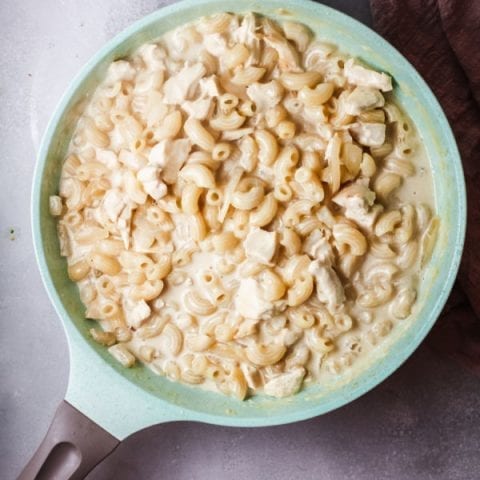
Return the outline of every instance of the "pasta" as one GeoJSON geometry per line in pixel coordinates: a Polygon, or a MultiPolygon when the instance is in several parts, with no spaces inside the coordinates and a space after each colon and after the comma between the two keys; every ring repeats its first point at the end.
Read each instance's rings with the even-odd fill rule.
{"type": "Polygon", "coordinates": [[[308,86],[304,86],[299,90],[298,97],[306,107],[317,107],[324,104],[330,99],[333,94],[334,90],[334,85],[330,83],[320,83],[313,89],[308,86]]]}
{"type": "Polygon", "coordinates": [[[239,128],[244,124],[245,118],[236,111],[234,110],[227,115],[223,114],[218,116],[210,120],[210,125],[213,129],[218,131],[235,130],[239,128]]]}
{"type": "Polygon", "coordinates": [[[278,144],[275,138],[272,133],[267,130],[257,130],[255,133],[255,138],[257,142],[259,149],[258,158],[260,163],[268,166],[272,165],[276,158],[278,150],[278,144]]]}
{"type": "Polygon", "coordinates": [[[203,189],[192,183],[186,185],[182,191],[181,202],[181,206],[183,211],[187,214],[196,214],[199,210],[199,199],[203,189]]]}
{"type": "Polygon", "coordinates": [[[89,329],[92,340],[106,348],[123,367],[131,367],[138,361],[171,380],[216,390],[242,400],[260,392],[278,398],[295,394],[304,386],[350,370],[416,308],[419,273],[432,257],[441,223],[434,209],[428,168],[419,138],[404,112],[384,93],[393,90],[389,75],[371,70],[319,39],[304,25],[287,20],[280,25],[265,17],[220,13],[183,26],[136,50],[130,57],[112,63],[99,87],[93,92],[77,124],[61,172],[58,195],[50,195],[47,207],[56,221],[61,255],[66,257],[68,278],[77,283],[87,317],[99,322],[99,328],[89,329]]]}
{"type": "Polygon", "coordinates": [[[246,86],[259,81],[265,73],[265,68],[259,67],[250,66],[240,70],[233,76],[231,80],[234,84],[246,86]]]}
{"type": "Polygon", "coordinates": [[[184,128],[185,132],[189,139],[194,145],[198,145],[202,149],[211,152],[215,146],[215,142],[214,138],[210,132],[203,126],[199,120],[191,117],[189,117],[184,124],[184,128]]]}
{"type": "Polygon", "coordinates": [[[212,171],[205,166],[200,164],[191,164],[185,166],[179,173],[180,177],[193,183],[198,187],[205,188],[215,188],[215,180],[212,171]]]}

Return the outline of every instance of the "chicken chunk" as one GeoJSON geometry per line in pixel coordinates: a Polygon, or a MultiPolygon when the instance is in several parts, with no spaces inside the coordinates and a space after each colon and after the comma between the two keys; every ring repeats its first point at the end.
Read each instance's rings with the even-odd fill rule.
{"type": "Polygon", "coordinates": [[[261,287],[258,281],[253,278],[243,278],[241,281],[234,300],[236,311],[242,316],[249,319],[259,319],[264,315],[272,310],[273,306],[270,302],[264,300],[261,287]]]}
{"type": "Polygon", "coordinates": [[[317,229],[310,233],[303,243],[303,252],[308,254],[312,258],[318,260],[323,263],[330,264],[333,260],[333,252],[332,248],[325,235],[321,230],[317,229]]]}
{"type": "Polygon", "coordinates": [[[227,42],[225,38],[222,34],[216,33],[205,35],[203,42],[207,52],[214,56],[218,57],[224,55],[227,51],[227,42]]]}
{"type": "Polygon", "coordinates": [[[349,59],[346,63],[344,69],[344,73],[349,83],[355,85],[365,87],[372,87],[380,90],[384,92],[391,91],[392,87],[391,77],[384,73],[380,73],[358,65],[356,65],[353,59],[349,59]]]}
{"type": "Polygon", "coordinates": [[[256,82],[247,87],[247,95],[255,104],[258,111],[263,111],[276,106],[283,98],[284,89],[280,82],[276,80],[269,81],[271,82],[261,84],[256,82]]]}
{"type": "Polygon", "coordinates": [[[292,44],[269,23],[267,21],[264,25],[264,40],[267,45],[277,51],[278,55],[278,64],[281,70],[298,72],[301,71],[299,54],[292,44]]]}
{"type": "Polygon", "coordinates": [[[203,78],[199,82],[199,84],[202,98],[211,97],[216,97],[220,95],[220,92],[217,78],[213,75],[203,78]]]}
{"type": "Polygon", "coordinates": [[[192,101],[187,101],[182,104],[182,109],[187,113],[189,117],[195,118],[199,120],[204,120],[209,117],[212,111],[213,103],[212,105],[212,100],[209,96],[209,98],[200,98],[196,100],[192,101]]]}
{"type": "Polygon", "coordinates": [[[385,124],[381,123],[367,123],[360,122],[351,125],[349,129],[352,135],[356,141],[362,145],[372,147],[377,147],[381,146],[385,142],[386,128],[385,124]]]}
{"type": "Polygon", "coordinates": [[[163,88],[164,96],[164,102],[167,104],[182,104],[184,101],[189,100],[194,93],[200,79],[205,75],[206,71],[205,66],[200,63],[196,63],[189,66],[185,66],[182,70],[168,79],[165,83],[163,88]]]}
{"type": "Polygon", "coordinates": [[[102,206],[103,210],[110,221],[116,222],[120,214],[125,206],[124,197],[123,193],[118,189],[112,189],[107,191],[103,199],[102,206]]]}
{"type": "Polygon", "coordinates": [[[245,45],[251,53],[251,57],[253,61],[258,62],[260,57],[261,45],[259,36],[257,32],[257,21],[255,15],[252,13],[247,13],[244,17],[239,28],[238,28],[232,33],[232,37],[236,43],[239,43],[245,45]]]}
{"type": "Polygon", "coordinates": [[[344,104],[346,112],[350,115],[358,115],[363,112],[369,110],[376,108],[383,107],[385,103],[385,99],[378,89],[367,87],[357,86],[346,98],[344,104]]]}
{"type": "Polygon", "coordinates": [[[318,300],[328,306],[329,310],[334,310],[345,301],[345,295],[342,284],[336,273],[330,265],[326,265],[317,260],[310,263],[308,270],[314,276],[316,285],[316,292],[318,300]]]}
{"type": "Polygon", "coordinates": [[[150,165],[141,169],[137,174],[137,178],[140,182],[145,192],[151,196],[154,200],[158,200],[166,195],[167,191],[167,186],[160,179],[160,170],[157,166],[150,165]]]}
{"type": "Polygon", "coordinates": [[[245,240],[244,245],[245,251],[247,258],[255,260],[261,263],[267,264],[271,261],[276,249],[277,241],[277,236],[276,232],[270,232],[254,226],[250,231],[245,240]]]}
{"type": "Polygon", "coordinates": [[[128,325],[135,328],[139,328],[142,324],[151,314],[151,310],[148,304],[143,300],[142,300],[134,305],[130,305],[129,308],[125,308],[126,320],[128,325]]]}
{"type": "Polygon", "coordinates": [[[179,139],[175,140],[169,139],[164,139],[154,146],[150,152],[148,159],[150,165],[158,166],[161,170],[161,176],[164,182],[168,184],[176,183],[179,171],[187,159],[191,148],[191,142],[187,139],[179,139]]]}
{"type": "Polygon", "coordinates": [[[375,193],[366,186],[359,182],[357,182],[343,189],[333,198],[333,202],[345,209],[344,213],[345,217],[355,222],[359,225],[365,228],[371,228],[373,225],[378,214],[378,210],[370,210],[375,200],[375,193]]]}
{"type": "Polygon", "coordinates": [[[264,389],[265,394],[278,398],[283,398],[297,393],[301,386],[306,372],[303,367],[297,367],[292,370],[274,377],[265,384],[264,389]]]}

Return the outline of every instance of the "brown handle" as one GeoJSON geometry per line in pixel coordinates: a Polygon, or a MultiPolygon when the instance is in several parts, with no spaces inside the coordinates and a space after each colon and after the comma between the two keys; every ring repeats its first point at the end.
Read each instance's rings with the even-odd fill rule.
{"type": "Polygon", "coordinates": [[[120,442],[114,437],[64,400],[58,408],[48,431],[41,444],[17,480],[82,480],[99,463],[115,449],[120,442]]]}

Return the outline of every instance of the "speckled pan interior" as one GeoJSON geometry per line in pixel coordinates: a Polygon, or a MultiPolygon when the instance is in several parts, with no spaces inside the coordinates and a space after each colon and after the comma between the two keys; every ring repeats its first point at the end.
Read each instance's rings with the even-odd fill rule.
{"type": "Polygon", "coordinates": [[[37,259],[47,291],[63,323],[69,341],[71,370],[66,399],[95,421],[120,439],[137,430],[156,423],[184,419],[227,425],[246,426],[262,426],[292,422],[319,415],[346,404],[371,389],[387,377],[409,357],[426,335],[442,310],[457,273],[464,242],[466,206],[463,172],[455,141],[445,116],[433,94],[420,76],[401,54],[374,32],[351,18],[327,7],[309,1],[291,0],[276,1],[206,0],[186,0],[161,9],[137,22],[113,39],[88,62],[71,84],[55,111],[44,136],[37,162],[32,195],[32,222],[37,259]],[[341,50],[395,77],[395,96],[413,120],[425,144],[433,174],[436,205],[442,219],[438,243],[421,285],[414,315],[399,326],[385,344],[356,368],[355,373],[328,384],[309,387],[294,397],[280,400],[260,396],[241,402],[218,394],[171,382],[141,366],[126,370],[117,365],[104,348],[97,345],[86,334],[94,322],[84,321],[84,308],[80,301],[76,286],[67,278],[65,258],[60,257],[55,224],[48,212],[48,196],[57,193],[61,165],[75,121],[88,95],[102,77],[109,62],[127,55],[141,44],[156,38],[174,27],[218,11],[246,12],[254,11],[279,19],[292,19],[305,23],[321,38],[337,44],[341,50]]]}

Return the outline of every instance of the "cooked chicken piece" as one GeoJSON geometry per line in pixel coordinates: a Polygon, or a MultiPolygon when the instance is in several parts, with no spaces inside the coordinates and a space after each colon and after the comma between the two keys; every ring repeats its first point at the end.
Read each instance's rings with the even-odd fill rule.
{"type": "Polygon", "coordinates": [[[213,104],[212,102],[212,98],[200,98],[194,101],[187,101],[182,104],[182,109],[187,113],[189,117],[195,118],[199,120],[204,120],[210,116],[211,116],[213,104]]]}
{"type": "Polygon", "coordinates": [[[321,302],[327,304],[330,310],[334,310],[345,301],[345,296],[342,284],[336,273],[330,265],[326,265],[317,260],[310,263],[308,270],[315,278],[317,298],[321,302]]]}
{"type": "Polygon", "coordinates": [[[214,34],[205,35],[203,41],[206,50],[212,55],[219,57],[223,55],[227,52],[227,43],[225,38],[222,34],[218,33],[212,33],[214,34]]]}
{"type": "Polygon", "coordinates": [[[278,60],[278,64],[281,70],[288,71],[295,71],[297,72],[302,71],[300,67],[300,61],[298,52],[292,44],[268,22],[264,22],[264,40],[266,44],[277,51],[279,59],[278,60]]]}
{"type": "Polygon", "coordinates": [[[359,225],[365,228],[371,228],[373,225],[378,214],[378,210],[371,210],[370,208],[374,203],[376,194],[366,186],[359,182],[356,182],[344,188],[333,198],[333,202],[345,209],[344,213],[345,217],[355,222],[359,225]]]}
{"type": "Polygon", "coordinates": [[[137,174],[137,178],[140,182],[145,192],[151,196],[154,200],[158,200],[163,197],[167,194],[167,186],[160,179],[160,169],[152,164],[141,169],[137,174]]]}
{"type": "Polygon", "coordinates": [[[307,253],[312,259],[317,260],[323,263],[327,264],[331,264],[334,258],[333,250],[324,233],[321,230],[317,229],[310,233],[303,243],[303,252],[307,253]]]}
{"type": "Polygon", "coordinates": [[[265,264],[269,263],[275,253],[277,242],[277,236],[276,232],[270,232],[254,226],[249,232],[244,242],[245,251],[247,258],[249,258],[265,264]]]}
{"type": "Polygon", "coordinates": [[[358,86],[348,95],[345,101],[345,111],[351,115],[358,115],[365,111],[384,106],[385,100],[380,91],[374,88],[358,86]]]}
{"type": "Polygon", "coordinates": [[[264,386],[264,390],[265,394],[275,397],[280,398],[286,397],[295,394],[300,388],[306,372],[303,367],[299,367],[277,376],[268,381],[264,386]]]}
{"type": "Polygon", "coordinates": [[[201,93],[201,98],[210,97],[216,97],[220,95],[220,91],[219,89],[217,77],[213,75],[205,78],[202,78],[199,82],[201,93]]]}
{"type": "Polygon", "coordinates": [[[359,122],[350,126],[349,130],[352,135],[357,142],[364,146],[377,147],[381,146],[385,142],[386,128],[385,124],[381,123],[367,123],[359,122]]]}
{"type": "Polygon", "coordinates": [[[254,62],[258,62],[260,58],[260,38],[257,32],[257,23],[255,15],[252,13],[247,13],[244,17],[239,28],[232,33],[232,37],[235,41],[237,43],[245,45],[251,53],[251,58],[254,62]]]}
{"type": "Polygon", "coordinates": [[[151,310],[148,304],[143,300],[135,303],[135,305],[130,305],[130,308],[125,309],[126,318],[125,319],[128,325],[135,328],[139,328],[142,324],[151,314],[151,310]]]}
{"type": "Polygon", "coordinates": [[[276,80],[273,80],[267,83],[254,83],[247,87],[247,96],[255,103],[257,111],[261,112],[274,107],[282,100],[284,91],[282,84],[276,80]]]}
{"type": "Polygon", "coordinates": [[[384,73],[380,73],[358,65],[356,65],[353,59],[349,59],[346,63],[344,69],[344,73],[349,83],[355,85],[365,87],[372,87],[380,90],[384,92],[391,91],[392,89],[392,84],[391,77],[384,73]]]}
{"type": "Polygon", "coordinates": [[[124,194],[118,189],[112,189],[107,191],[103,199],[102,207],[108,219],[112,221],[112,222],[116,222],[120,214],[125,206],[124,198],[124,194]]]}
{"type": "Polygon", "coordinates": [[[150,152],[148,159],[150,165],[154,165],[158,167],[162,170],[161,176],[164,182],[171,184],[177,182],[178,173],[185,162],[191,149],[191,142],[187,139],[179,139],[175,140],[169,139],[164,139],[154,146],[150,152]]]}
{"type": "Polygon", "coordinates": [[[167,104],[182,104],[184,101],[189,100],[194,93],[200,79],[206,74],[206,70],[203,64],[199,63],[195,63],[194,65],[186,66],[178,73],[169,78],[165,83],[163,87],[164,97],[164,102],[167,104]]]}
{"type": "Polygon", "coordinates": [[[236,310],[240,315],[248,319],[260,319],[265,314],[271,311],[273,307],[272,303],[265,300],[263,296],[261,285],[255,278],[245,278],[240,281],[239,287],[235,295],[234,301],[236,310]]]}

